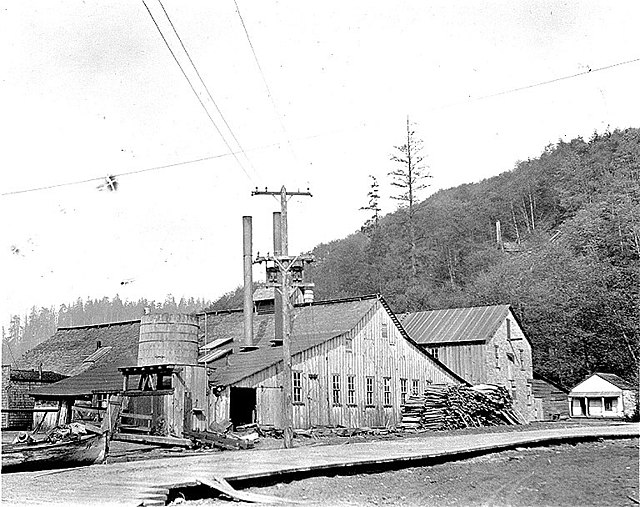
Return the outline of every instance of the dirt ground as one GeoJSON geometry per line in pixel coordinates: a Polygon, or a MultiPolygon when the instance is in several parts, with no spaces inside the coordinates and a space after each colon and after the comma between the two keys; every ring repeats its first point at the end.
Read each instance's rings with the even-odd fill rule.
{"type": "MultiPolygon", "coordinates": [[[[512,450],[444,464],[371,474],[361,474],[349,476],[317,477],[266,487],[254,487],[243,491],[281,497],[313,506],[351,506],[374,505],[427,506],[614,506],[637,505],[639,496],[639,439],[623,439],[512,450]]],[[[256,505],[229,502],[219,499],[185,501],[179,499],[171,505],[182,504],[186,507],[205,506],[221,507],[225,505],[256,505]]]]}

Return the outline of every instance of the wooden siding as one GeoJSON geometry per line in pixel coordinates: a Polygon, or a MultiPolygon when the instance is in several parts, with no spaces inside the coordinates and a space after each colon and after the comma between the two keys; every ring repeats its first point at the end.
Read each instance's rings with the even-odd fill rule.
{"type": "Polygon", "coordinates": [[[550,420],[565,416],[569,416],[569,403],[567,393],[557,388],[548,382],[539,378],[535,378],[532,382],[533,395],[536,400],[540,400],[542,411],[540,420],[550,420]]]}
{"type": "MultiPolygon", "coordinates": [[[[293,424],[297,429],[318,426],[372,427],[395,427],[400,419],[400,378],[407,378],[410,390],[412,379],[420,380],[420,391],[428,383],[459,383],[456,379],[416,346],[405,339],[383,306],[378,302],[357,324],[351,331],[293,356],[293,370],[302,373],[302,402],[294,405],[293,424]],[[374,382],[374,400],[370,406],[365,404],[366,377],[372,377],[374,382]],[[348,375],[355,375],[355,399],[353,404],[347,404],[348,375]],[[340,380],[340,404],[333,404],[333,375],[338,375],[340,380]],[[388,405],[384,403],[384,377],[389,378],[390,398],[388,405]],[[350,340],[351,351],[347,351],[350,340]]],[[[281,427],[282,385],[281,365],[275,365],[235,383],[234,387],[256,388],[256,417],[259,424],[281,427]]],[[[228,388],[217,397],[215,415],[217,422],[229,418],[228,388]]]]}
{"type": "Polygon", "coordinates": [[[514,400],[514,406],[529,422],[535,418],[535,404],[531,384],[533,377],[532,358],[531,347],[523,332],[510,311],[491,338],[484,343],[444,343],[437,346],[429,346],[425,348],[433,354],[436,349],[438,359],[456,373],[472,384],[490,383],[500,385],[507,388],[514,400]],[[511,339],[507,339],[508,333],[511,339]]]}

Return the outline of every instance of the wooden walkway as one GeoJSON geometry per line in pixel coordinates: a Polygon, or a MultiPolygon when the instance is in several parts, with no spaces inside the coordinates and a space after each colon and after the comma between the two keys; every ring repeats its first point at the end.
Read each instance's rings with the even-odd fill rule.
{"type": "Polygon", "coordinates": [[[222,477],[229,481],[268,479],[272,481],[308,474],[339,473],[349,468],[374,469],[422,465],[441,460],[467,457],[471,454],[495,452],[516,447],[545,445],[555,443],[606,438],[638,437],[640,432],[638,423],[612,424],[514,432],[467,435],[428,435],[404,439],[322,446],[303,446],[291,449],[230,451],[202,455],[102,465],[56,471],[2,474],[2,505],[60,504],[65,505],[164,505],[169,489],[212,481],[213,477],[222,477]]]}

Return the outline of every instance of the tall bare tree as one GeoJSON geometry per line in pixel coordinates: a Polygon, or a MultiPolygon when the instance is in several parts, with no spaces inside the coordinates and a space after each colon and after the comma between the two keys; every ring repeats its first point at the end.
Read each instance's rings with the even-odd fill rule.
{"type": "Polygon", "coordinates": [[[407,222],[410,240],[410,253],[412,276],[415,277],[417,273],[416,257],[415,222],[415,206],[417,202],[419,191],[427,187],[426,179],[431,177],[427,169],[422,152],[423,142],[416,134],[414,124],[407,115],[406,130],[406,140],[404,144],[394,147],[396,151],[390,158],[395,163],[397,168],[387,174],[392,178],[391,184],[399,189],[399,194],[390,197],[399,201],[401,208],[407,207],[407,222]]]}
{"type": "Polygon", "coordinates": [[[381,210],[379,203],[380,197],[378,180],[375,176],[369,175],[371,180],[370,189],[367,194],[368,200],[368,205],[360,208],[360,210],[369,211],[372,213],[362,227],[361,230],[366,233],[373,227],[377,226],[380,212],[381,210]]]}

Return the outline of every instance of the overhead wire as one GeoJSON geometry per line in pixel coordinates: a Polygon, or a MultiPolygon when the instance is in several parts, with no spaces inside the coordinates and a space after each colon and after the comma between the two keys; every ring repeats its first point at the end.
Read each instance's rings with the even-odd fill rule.
{"type": "MultiPolygon", "coordinates": [[[[624,65],[640,62],[640,58],[633,59],[621,62],[550,80],[499,92],[452,104],[441,106],[441,108],[449,107],[474,101],[486,99],[520,91],[532,88],[605,70],[624,65]]],[[[143,169],[112,174],[117,177],[125,176],[153,171],[185,165],[224,157],[232,155],[237,155],[231,149],[230,152],[216,155],[143,169]]],[[[0,196],[7,196],[80,184],[104,180],[104,176],[87,179],[13,191],[0,193],[0,196]]],[[[301,140],[312,139],[332,135],[350,130],[365,128],[368,126],[366,122],[361,122],[351,128],[347,127],[334,130],[297,138],[297,140],[301,140]]],[[[251,151],[268,148],[281,145],[281,143],[273,143],[265,146],[251,148],[244,151],[251,151]]]]}
{"type": "Polygon", "coordinates": [[[174,52],[152,13],[145,0],[141,0],[145,7],[165,44],[188,83],[192,91],[218,133],[227,147],[229,151],[234,157],[240,167],[250,181],[255,183],[238,157],[236,153],[231,147],[220,129],[214,120],[206,106],[200,97],[188,76],[174,52]]]}
{"type": "Polygon", "coordinates": [[[196,74],[200,82],[204,88],[209,98],[215,107],[217,111],[228,130],[238,147],[240,151],[248,161],[254,171],[257,172],[253,166],[252,162],[246,153],[240,142],[225,117],[201,75],[190,54],[182,40],[169,15],[163,4],[162,0],[157,0],[161,7],[171,27],[196,74]]]}
{"type": "Polygon", "coordinates": [[[266,90],[269,99],[275,112],[277,118],[290,150],[295,160],[298,160],[297,155],[290,141],[290,137],[285,126],[281,115],[276,104],[256,52],[237,2],[237,0],[234,0],[236,10],[252,53],[266,90]]]}
{"type": "Polygon", "coordinates": [[[462,101],[432,108],[432,110],[442,109],[464,104],[471,102],[489,99],[538,87],[543,86],[570,79],[594,73],[629,64],[640,62],[640,58],[633,59],[600,67],[569,75],[531,84],[501,91],[490,94],[477,97],[470,97],[462,101]]]}

